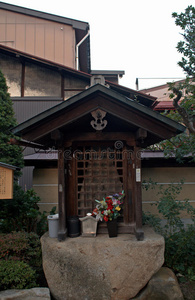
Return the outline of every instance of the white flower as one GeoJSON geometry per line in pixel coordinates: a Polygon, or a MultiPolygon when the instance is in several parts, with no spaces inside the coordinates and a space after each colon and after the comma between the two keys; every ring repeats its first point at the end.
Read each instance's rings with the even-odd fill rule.
{"type": "Polygon", "coordinates": [[[118,203],[117,199],[113,199],[113,205],[119,204],[118,203]]]}
{"type": "Polygon", "coordinates": [[[102,216],[99,214],[97,214],[96,217],[97,220],[100,221],[98,220],[102,221],[102,216]]]}

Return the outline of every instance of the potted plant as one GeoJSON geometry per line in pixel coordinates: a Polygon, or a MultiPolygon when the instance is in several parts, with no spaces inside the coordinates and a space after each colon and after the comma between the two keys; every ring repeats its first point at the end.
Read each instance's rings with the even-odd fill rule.
{"type": "Polygon", "coordinates": [[[123,200],[125,196],[124,191],[120,192],[122,193],[118,193],[111,195],[108,196],[101,201],[97,200],[95,200],[97,203],[96,208],[92,211],[92,216],[95,216],[98,221],[105,221],[107,224],[108,231],[109,235],[109,237],[116,237],[117,235],[117,219],[120,215],[121,207],[123,203],[123,200]]]}

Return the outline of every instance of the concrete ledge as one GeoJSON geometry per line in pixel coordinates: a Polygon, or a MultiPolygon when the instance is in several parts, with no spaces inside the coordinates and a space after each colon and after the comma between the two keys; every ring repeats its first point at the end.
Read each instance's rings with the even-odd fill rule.
{"type": "Polygon", "coordinates": [[[107,234],[100,234],[95,238],[80,237],[74,238],[68,238],[63,242],[59,242],[57,239],[49,238],[48,233],[42,236],[41,240],[43,255],[43,266],[46,278],[51,292],[56,300],[75,299],[83,300],[91,299],[96,300],[121,299],[125,300],[134,297],[147,283],[150,279],[161,267],[164,261],[164,241],[163,237],[155,233],[149,228],[144,228],[144,233],[145,237],[143,241],[137,241],[135,235],[126,234],[122,234],[115,238],[109,238],[107,234]]]}

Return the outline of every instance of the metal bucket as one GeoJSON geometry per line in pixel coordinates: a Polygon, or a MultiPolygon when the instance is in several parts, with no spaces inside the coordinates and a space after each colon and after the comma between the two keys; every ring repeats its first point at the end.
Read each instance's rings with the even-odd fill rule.
{"type": "Polygon", "coordinates": [[[57,214],[53,215],[49,215],[47,218],[48,220],[49,236],[49,237],[53,238],[57,238],[58,237],[59,223],[59,215],[57,214]]]}

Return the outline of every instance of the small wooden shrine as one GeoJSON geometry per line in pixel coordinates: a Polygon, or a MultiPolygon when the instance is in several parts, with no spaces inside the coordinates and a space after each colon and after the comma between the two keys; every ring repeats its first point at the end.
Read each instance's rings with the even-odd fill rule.
{"type": "MultiPolygon", "coordinates": [[[[170,138],[186,130],[182,125],[161,115],[145,105],[114,91],[103,85],[97,84],[74,96],[54,107],[21,124],[12,131],[33,146],[47,149],[52,148],[58,149],[58,192],[59,214],[59,240],[64,240],[67,234],[67,218],[75,215],[83,217],[94,209],[96,199],[100,200],[107,195],[124,190],[126,195],[123,210],[123,214],[118,223],[119,233],[135,233],[139,241],[145,237],[142,228],[142,207],[141,184],[141,149],[148,146],[170,138]]],[[[99,232],[105,232],[104,223],[99,228],[99,232]]]]}

